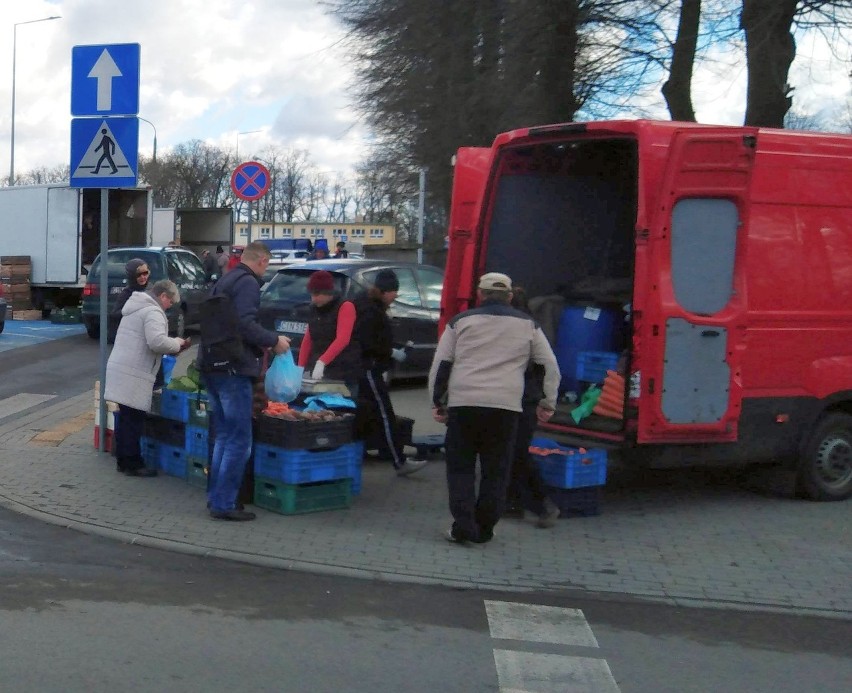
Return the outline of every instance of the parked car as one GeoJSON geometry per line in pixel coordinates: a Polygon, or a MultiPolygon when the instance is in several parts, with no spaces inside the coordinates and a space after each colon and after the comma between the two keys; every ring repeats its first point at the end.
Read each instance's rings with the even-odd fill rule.
{"type": "Polygon", "coordinates": [[[302,249],[288,249],[286,250],[271,250],[272,256],[271,262],[282,265],[305,261],[309,254],[309,251],[302,249]]]}
{"type": "Polygon", "coordinates": [[[8,305],[4,295],[2,284],[0,284],[0,333],[2,333],[4,329],[8,305]]]}
{"type": "Polygon", "coordinates": [[[441,268],[413,263],[367,260],[340,259],[312,261],[306,264],[292,265],[279,269],[262,291],[258,319],[267,328],[288,336],[295,356],[307,327],[310,307],[310,296],[307,290],[307,280],[314,271],[326,270],[332,273],[336,288],[344,299],[353,299],[365,292],[380,269],[393,269],[398,276],[400,285],[398,297],[389,308],[395,345],[401,346],[410,341],[414,344],[406,361],[395,366],[389,377],[418,377],[427,375],[437,344],[437,329],[444,274],[441,268]]]}
{"type": "MultiPolygon", "coordinates": [[[[169,279],[177,285],[181,296],[181,302],[167,311],[170,335],[183,336],[187,327],[197,325],[199,318],[198,307],[213,282],[207,280],[201,260],[191,251],[178,247],[123,247],[108,250],[108,313],[112,311],[116,299],[128,283],[124,265],[131,259],[138,258],[145,261],[150,269],[149,286],[158,280],[169,279]]],[[[101,255],[92,264],[83,292],[82,307],[82,317],[88,336],[98,339],[100,332],[100,287],[101,255]]],[[[120,317],[110,317],[108,339],[114,338],[120,317]]]]}

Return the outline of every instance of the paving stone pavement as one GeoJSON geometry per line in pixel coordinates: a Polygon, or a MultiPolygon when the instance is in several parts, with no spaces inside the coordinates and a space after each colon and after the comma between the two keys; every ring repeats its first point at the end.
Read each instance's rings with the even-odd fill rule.
{"type": "Polygon", "coordinates": [[[852,503],[813,503],[760,495],[725,485],[608,485],[600,516],[560,520],[552,530],[535,529],[531,521],[501,521],[494,541],[486,546],[457,546],[442,539],[449,525],[443,460],[435,458],[423,472],[398,479],[387,462],[364,462],[362,490],[349,509],[284,517],[258,508],[258,520],[249,524],[212,521],[206,513],[204,491],[175,478],[136,479],[115,473],[114,458],[93,449],[93,392],[59,402],[47,402],[11,422],[0,424],[0,505],[63,526],[124,541],[198,555],[221,557],[265,566],[384,580],[508,590],[560,590],[607,598],[614,595],[664,601],[672,604],[806,613],[852,619],[852,503]]]}

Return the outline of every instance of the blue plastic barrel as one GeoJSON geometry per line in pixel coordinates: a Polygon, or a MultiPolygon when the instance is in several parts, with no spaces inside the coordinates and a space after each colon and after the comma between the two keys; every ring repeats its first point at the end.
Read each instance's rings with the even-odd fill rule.
{"type": "Polygon", "coordinates": [[[561,374],[560,394],[566,392],[578,392],[579,384],[576,378],[578,356],[579,352],[592,351],[617,351],[620,345],[621,317],[618,310],[588,306],[568,306],[562,313],[558,327],[555,351],[561,374]]]}

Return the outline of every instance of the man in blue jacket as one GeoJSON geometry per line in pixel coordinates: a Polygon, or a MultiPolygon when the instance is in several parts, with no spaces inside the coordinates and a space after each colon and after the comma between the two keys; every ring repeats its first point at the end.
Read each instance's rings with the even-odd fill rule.
{"type": "MultiPolygon", "coordinates": [[[[254,381],[260,376],[263,351],[268,348],[278,354],[289,350],[289,339],[262,327],[257,320],[262,277],[270,261],[271,253],[262,242],[256,241],[246,245],[238,264],[218,281],[212,291],[212,296],[227,296],[235,319],[236,338],[241,347],[232,360],[211,358],[210,343],[205,344],[205,325],[202,323],[202,343],[199,349],[199,364],[208,392],[215,437],[208,489],[208,508],[212,518],[236,521],[254,520],[256,514],[237,508],[237,498],[252,447],[252,409],[254,381]]],[[[222,324],[228,322],[223,315],[222,324]]]]}

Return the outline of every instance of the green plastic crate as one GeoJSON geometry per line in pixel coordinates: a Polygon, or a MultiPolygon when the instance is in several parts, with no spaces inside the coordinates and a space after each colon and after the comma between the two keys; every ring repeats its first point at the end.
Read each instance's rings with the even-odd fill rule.
{"type": "Polygon", "coordinates": [[[207,474],[208,472],[206,460],[195,456],[187,456],[187,467],[186,480],[189,485],[203,489],[207,489],[207,474]]]}
{"type": "Polygon", "coordinates": [[[255,476],[254,493],[254,504],[272,512],[289,515],[349,508],[351,503],[351,479],[343,479],[295,485],[255,476]]]}

